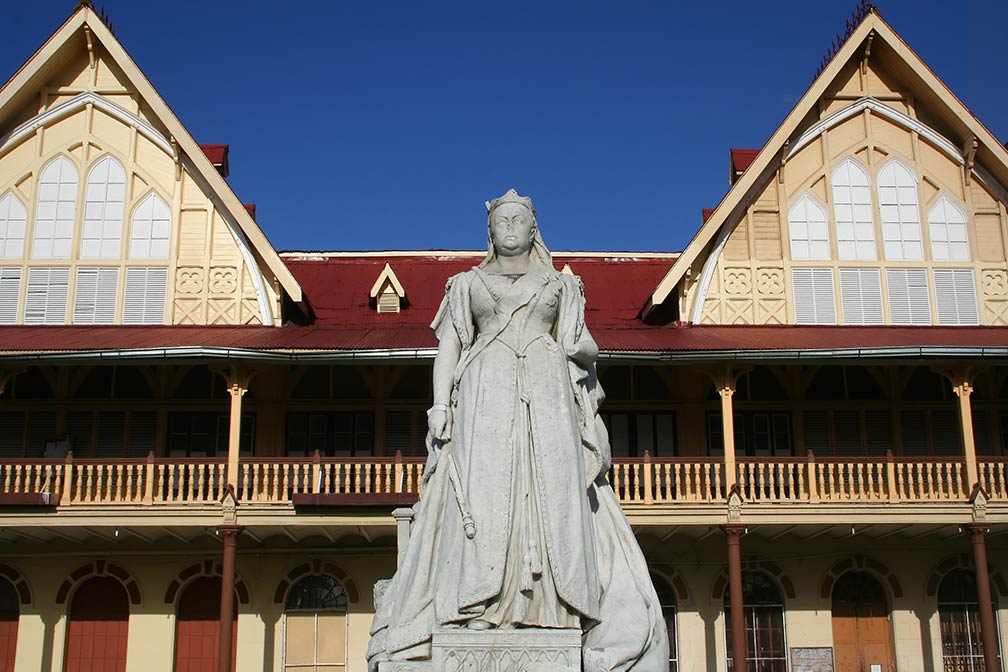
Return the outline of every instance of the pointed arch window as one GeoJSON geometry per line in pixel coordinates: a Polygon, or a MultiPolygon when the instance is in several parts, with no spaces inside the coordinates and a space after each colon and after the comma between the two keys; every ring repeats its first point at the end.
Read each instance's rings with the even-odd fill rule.
{"type": "Polygon", "coordinates": [[[912,170],[900,161],[892,159],[880,169],[878,177],[879,202],[886,260],[923,261],[923,250],[917,190],[917,179],[912,170]]]}
{"type": "Polygon", "coordinates": [[[816,199],[808,194],[803,194],[791,207],[788,213],[790,236],[791,256],[793,260],[826,260],[830,258],[829,241],[826,212],[816,199]]]}
{"type": "Polygon", "coordinates": [[[969,261],[970,257],[967,234],[966,215],[962,207],[946,195],[942,195],[934,204],[929,211],[928,218],[928,225],[931,242],[932,258],[936,261],[969,261]]]}
{"type": "Polygon", "coordinates": [[[44,168],[39,179],[38,197],[32,253],[33,258],[48,259],[70,259],[76,211],[78,176],[77,169],[70,160],[63,156],[59,156],[44,168]]]}
{"type": "Polygon", "coordinates": [[[80,256],[84,259],[107,259],[120,257],[125,198],[125,172],[121,164],[113,157],[107,156],[96,163],[88,174],[85,195],[85,207],[80,256]]]}
{"type": "Polygon", "coordinates": [[[841,260],[876,260],[876,253],[870,184],[868,175],[864,168],[854,159],[848,158],[843,161],[834,169],[831,180],[835,214],[838,255],[841,260]]]}
{"type": "Polygon", "coordinates": [[[171,214],[168,206],[156,193],[152,193],[134,209],[131,225],[129,255],[130,259],[167,259],[169,251],[169,237],[171,225],[171,214]]]}
{"type": "Polygon", "coordinates": [[[85,190],[84,203],[84,229],[81,235],[81,259],[118,259],[122,253],[123,221],[123,209],[126,203],[126,172],[120,162],[109,155],[97,162],[88,174],[88,185],[85,190]]]}
{"type": "Polygon", "coordinates": [[[14,194],[8,192],[0,200],[0,258],[9,259],[18,259],[23,257],[26,231],[27,217],[25,206],[14,194]]]}

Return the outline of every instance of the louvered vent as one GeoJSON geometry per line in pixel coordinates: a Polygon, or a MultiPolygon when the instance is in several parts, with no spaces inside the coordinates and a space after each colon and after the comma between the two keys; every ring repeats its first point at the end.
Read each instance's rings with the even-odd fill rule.
{"type": "Polygon", "coordinates": [[[123,324],[163,324],[165,320],[165,312],[167,269],[159,268],[131,267],[126,269],[124,306],[122,320],[123,324]]]}
{"type": "Polygon", "coordinates": [[[936,269],[934,272],[935,290],[939,323],[945,325],[974,325],[979,324],[975,287],[972,270],[966,269],[936,269]]]}
{"type": "Polygon", "coordinates": [[[839,269],[840,278],[843,318],[844,324],[857,324],[870,325],[883,323],[883,315],[881,291],[880,274],[877,269],[839,269]]]}
{"type": "Polygon", "coordinates": [[[926,269],[887,269],[888,292],[891,320],[893,324],[906,325],[931,325],[931,312],[926,269]]]}
{"type": "Polygon", "coordinates": [[[24,324],[65,324],[66,320],[69,276],[70,269],[65,267],[33,267],[28,270],[28,276],[24,320],[24,324]]]}
{"type": "Polygon", "coordinates": [[[0,324],[15,324],[17,319],[17,313],[21,281],[21,268],[0,268],[0,324]]]}
{"type": "Polygon", "coordinates": [[[73,319],[74,324],[110,324],[114,322],[116,305],[118,294],[118,268],[93,268],[83,267],[77,269],[73,319]]]}
{"type": "Polygon", "coordinates": [[[795,319],[797,324],[836,324],[835,302],[832,269],[826,268],[797,268],[792,270],[792,278],[795,301],[795,319]]]}
{"type": "Polygon", "coordinates": [[[379,296],[377,302],[377,313],[396,313],[400,312],[400,300],[392,286],[388,283],[379,296]]]}

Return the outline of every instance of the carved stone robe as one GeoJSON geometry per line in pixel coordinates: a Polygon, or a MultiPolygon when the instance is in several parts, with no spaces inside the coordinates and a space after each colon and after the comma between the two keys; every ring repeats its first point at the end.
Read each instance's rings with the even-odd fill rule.
{"type": "Polygon", "coordinates": [[[598,476],[609,464],[608,441],[596,411],[600,396],[591,361],[573,354],[597,351],[583,323],[584,299],[579,279],[541,266],[513,281],[476,268],[449,279],[446,296],[432,326],[439,338],[457,338],[463,349],[455,373],[449,420],[450,438],[435,461],[432,457],[410,540],[401,565],[376,610],[368,660],[428,657],[432,628],[481,619],[496,627],[571,627],[585,630],[585,647],[609,661],[598,670],[659,670],[650,663],[634,668],[644,655],[667,665],[667,641],[660,612],[644,559],[609,486],[598,476]],[[464,534],[458,498],[467,503],[476,526],[474,539],[464,534]],[[457,469],[460,488],[452,486],[448,455],[457,469]]]}

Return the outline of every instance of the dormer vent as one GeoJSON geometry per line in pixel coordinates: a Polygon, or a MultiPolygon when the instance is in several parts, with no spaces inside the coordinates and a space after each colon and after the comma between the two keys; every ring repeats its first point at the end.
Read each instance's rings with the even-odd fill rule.
{"type": "Polygon", "coordinates": [[[378,313],[399,313],[405,302],[406,298],[405,291],[390,265],[387,262],[370,290],[370,302],[376,309],[378,313]]]}

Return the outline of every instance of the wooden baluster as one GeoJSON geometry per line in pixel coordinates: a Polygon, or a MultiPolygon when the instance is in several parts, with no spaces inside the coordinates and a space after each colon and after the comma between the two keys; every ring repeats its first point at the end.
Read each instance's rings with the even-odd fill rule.
{"type": "Polygon", "coordinates": [[[705,490],[702,494],[705,496],[705,501],[708,497],[713,501],[718,501],[723,499],[726,495],[722,489],[722,480],[721,463],[709,463],[707,467],[707,473],[713,473],[714,479],[714,488],[705,490]]]}
{"type": "Polygon", "coordinates": [[[924,466],[925,481],[925,490],[926,494],[925,498],[929,500],[933,499],[935,495],[934,488],[935,484],[933,483],[934,479],[934,470],[936,465],[933,463],[924,466]]]}
{"type": "MultiPolygon", "coordinates": [[[[4,478],[3,493],[15,492],[12,488],[12,479],[14,475],[13,472],[17,469],[17,465],[4,465],[4,478]]],[[[16,483],[16,478],[13,482],[16,483]]]]}
{"type": "Polygon", "coordinates": [[[672,501],[673,484],[674,472],[673,473],[674,465],[666,463],[661,466],[662,482],[662,486],[661,490],[663,502],[667,502],[672,501]]]}

